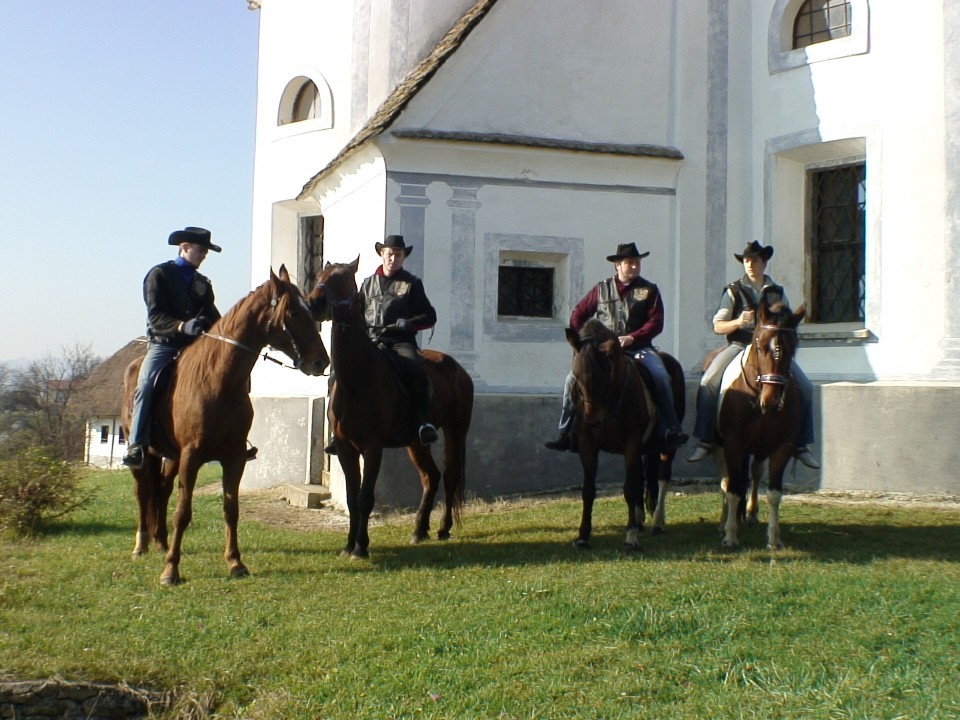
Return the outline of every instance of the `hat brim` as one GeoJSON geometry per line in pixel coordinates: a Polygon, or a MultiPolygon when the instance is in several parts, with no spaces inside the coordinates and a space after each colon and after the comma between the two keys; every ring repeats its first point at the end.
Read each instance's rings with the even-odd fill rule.
{"type": "Polygon", "coordinates": [[[637,255],[612,255],[605,258],[610,262],[618,262],[623,260],[634,259],[640,260],[650,255],[650,251],[645,252],[637,255]]]}
{"type": "MultiPolygon", "coordinates": [[[[384,248],[391,247],[377,241],[375,245],[376,252],[379,256],[384,248]]],[[[402,248],[390,248],[393,249],[403,249],[405,256],[409,256],[413,251],[413,245],[409,246],[405,246],[402,248]]]]}
{"type": "Polygon", "coordinates": [[[760,253],[748,254],[740,254],[734,253],[735,259],[739,262],[743,262],[744,259],[748,257],[759,258],[766,262],[772,257],[774,250],[771,246],[767,246],[760,253]]]}

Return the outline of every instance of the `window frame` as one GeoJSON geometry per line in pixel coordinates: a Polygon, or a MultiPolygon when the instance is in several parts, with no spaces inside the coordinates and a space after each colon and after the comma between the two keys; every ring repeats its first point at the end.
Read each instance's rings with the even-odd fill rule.
{"type": "Polygon", "coordinates": [[[793,48],[794,36],[794,23],[798,13],[805,0],[776,0],[769,22],[767,36],[768,60],[768,70],[771,75],[806,66],[819,62],[869,53],[870,8],[868,0],[848,0],[851,7],[851,30],[849,36],[816,43],[798,48],[793,48]]]}

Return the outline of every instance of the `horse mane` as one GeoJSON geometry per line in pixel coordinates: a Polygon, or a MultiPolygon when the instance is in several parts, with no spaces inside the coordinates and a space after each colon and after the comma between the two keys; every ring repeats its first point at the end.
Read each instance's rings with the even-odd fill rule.
{"type": "Polygon", "coordinates": [[[599,320],[595,318],[592,318],[584,324],[579,333],[581,339],[591,339],[600,342],[617,338],[617,335],[599,320]]]}

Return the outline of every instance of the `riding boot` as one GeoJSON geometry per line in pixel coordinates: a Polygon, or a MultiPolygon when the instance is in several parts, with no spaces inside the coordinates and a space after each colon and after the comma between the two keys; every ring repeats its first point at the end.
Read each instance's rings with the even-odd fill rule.
{"type": "Polygon", "coordinates": [[[137,444],[129,446],[122,459],[122,463],[123,465],[132,469],[141,469],[144,463],[145,457],[143,448],[137,444]]]}

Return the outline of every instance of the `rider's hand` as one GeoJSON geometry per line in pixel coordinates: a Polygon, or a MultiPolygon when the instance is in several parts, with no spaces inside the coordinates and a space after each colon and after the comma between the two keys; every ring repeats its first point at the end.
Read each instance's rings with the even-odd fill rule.
{"type": "Polygon", "coordinates": [[[401,318],[394,323],[394,327],[399,330],[404,331],[411,329],[411,324],[409,320],[401,318]]]}
{"type": "Polygon", "coordinates": [[[626,335],[618,337],[621,347],[627,347],[633,344],[635,340],[634,336],[630,335],[626,335]]]}
{"type": "Polygon", "coordinates": [[[200,334],[205,330],[203,321],[198,318],[193,318],[183,323],[181,329],[182,333],[189,336],[196,336],[200,334]]]}
{"type": "Polygon", "coordinates": [[[743,327],[754,323],[755,316],[755,312],[752,310],[745,310],[740,316],[740,326],[743,327]]]}

